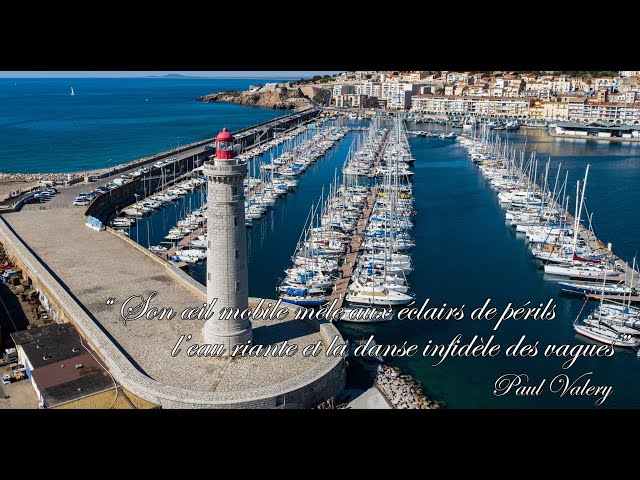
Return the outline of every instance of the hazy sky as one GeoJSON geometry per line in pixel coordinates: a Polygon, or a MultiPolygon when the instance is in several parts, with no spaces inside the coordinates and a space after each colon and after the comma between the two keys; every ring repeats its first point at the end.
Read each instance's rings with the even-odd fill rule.
{"type": "Polygon", "coordinates": [[[152,75],[181,74],[190,76],[230,78],[264,78],[268,77],[279,78],[298,78],[311,77],[315,75],[333,74],[338,72],[296,71],[0,71],[0,78],[83,78],[87,77],[94,78],[98,77],[109,78],[134,77],[142,77],[152,75]]]}

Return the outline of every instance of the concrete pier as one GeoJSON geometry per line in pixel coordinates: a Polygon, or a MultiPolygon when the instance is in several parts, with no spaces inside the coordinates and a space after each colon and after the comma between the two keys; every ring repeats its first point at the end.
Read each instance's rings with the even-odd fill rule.
{"type": "MultiPolygon", "coordinates": [[[[97,352],[119,384],[136,395],[163,408],[308,408],[338,395],[345,386],[345,370],[343,358],[324,355],[326,348],[337,338],[341,344],[343,339],[333,325],[304,320],[293,320],[293,308],[283,320],[253,320],[253,343],[273,347],[285,343],[298,345],[298,351],[292,357],[258,357],[254,356],[218,357],[199,356],[194,345],[207,346],[202,330],[204,320],[182,319],[179,314],[191,308],[203,307],[207,299],[205,287],[174,266],[114,230],[98,231],[86,227],[85,207],[72,207],[71,202],[79,192],[88,190],[85,184],[65,188],[46,204],[26,204],[20,211],[0,216],[0,241],[13,261],[22,271],[22,275],[41,296],[50,316],[57,322],[72,322],[89,345],[97,352]],[[173,318],[145,317],[123,321],[120,309],[126,300],[137,295],[127,305],[133,307],[157,291],[150,305],[170,315],[169,308],[174,312],[173,318]],[[318,345],[317,356],[302,356],[302,349],[308,345],[318,345]]],[[[249,298],[249,307],[255,306],[259,300],[249,298]]]]}

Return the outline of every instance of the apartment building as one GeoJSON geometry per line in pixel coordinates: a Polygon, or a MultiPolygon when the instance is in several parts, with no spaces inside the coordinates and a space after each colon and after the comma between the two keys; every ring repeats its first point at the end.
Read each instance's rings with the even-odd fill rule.
{"type": "Polygon", "coordinates": [[[527,118],[529,114],[529,109],[533,101],[528,98],[500,98],[461,96],[452,96],[414,95],[412,99],[411,111],[444,115],[466,115],[468,114],[487,117],[502,117],[527,118]]]}

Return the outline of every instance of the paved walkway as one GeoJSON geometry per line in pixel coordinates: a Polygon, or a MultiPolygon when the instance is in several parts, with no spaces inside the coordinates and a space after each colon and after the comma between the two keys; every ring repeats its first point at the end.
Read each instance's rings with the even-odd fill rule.
{"type": "MultiPolygon", "coordinates": [[[[83,208],[63,207],[74,191],[67,191],[47,205],[54,208],[40,209],[40,205],[28,205],[20,212],[8,214],[4,217],[14,230],[49,267],[96,321],[113,339],[115,344],[123,351],[149,376],[164,383],[191,389],[214,391],[227,391],[267,386],[298,375],[320,362],[323,356],[305,358],[300,353],[290,358],[190,358],[183,354],[191,343],[204,343],[201,331],[204,322],[200,320],[136,320],[124,325],[119,316],[120,306],[125,299],[134,294],[147,296],[154,291],[160,293],[152,305],[159,307],[171,307],[179,313],[188,307],[202,307],[203,299],[168,274],[164,265],[140,252],[115,235],[106,231],[98,232],[87,227],[82,217],[83,208]],[[193,334],[190,344],[183,345],[181,354],[172,358],[170,352],[182,334],[193,334]],[[116,303],[110,307],[105,301],[112,296],[116,303]]],[[[254,344],[272,344],[288,340],[301,346],[316,343],[321,337],[304,322],[286,320],[282,322],[254,323],[254,344]]]]}

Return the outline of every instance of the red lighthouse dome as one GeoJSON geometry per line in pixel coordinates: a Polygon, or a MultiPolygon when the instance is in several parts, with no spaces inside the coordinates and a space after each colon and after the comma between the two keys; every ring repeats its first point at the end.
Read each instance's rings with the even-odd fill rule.
{"type": "Polygon", "coordinates": [[[215,158],[221,160],[229,160],[234,158],[233,148],[234,142],[234,137],[225,127],[217,136],[215,139],[216,145],[216,153],[215,158]]]}

